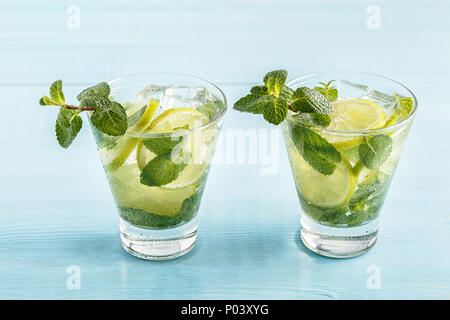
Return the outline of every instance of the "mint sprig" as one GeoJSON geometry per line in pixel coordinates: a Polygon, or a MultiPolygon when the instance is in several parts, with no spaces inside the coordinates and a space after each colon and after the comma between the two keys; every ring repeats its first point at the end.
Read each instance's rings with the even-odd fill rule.
{"type": "Polygon", "coordinates": [[[260,85],[252,87],[249,94],[238,100],[234,105],[234,110],[256,114],[262,114],[265,120],[276,125],[280,124],[286,117],[289,109],[295,112],[326,114],[332,113],[332,107],[329,100],[320,91],[304,87],[294,90],[285,85],[288,73],[286,70],[275,70],[266,74],[263,80],[264,85],[260,85]]]}
{"type": "Polygon", "coordinates": [[[165,185],[175,180],[179,175],[186,165],[185,163],[178,163],[172,160],[171,153],[165,153],[157,156],[151,160],[149,162],[142,170],[140,178],[140,182],[143,184],[151,187],[165,185]]]}
{"type": "Polygon", "coordinates": [[[263,80],[264,84],[267,89],[267,90],[270,95],[279,96],[282,89],[287,78],[288,72],[285,70],[276,70],[270,72],[266,74],[263,80]]]}
{"type": "Polygon", "coordinates": [[[322,86],[317,86],[313,89],[319,92],[323,95],[331,102],[336,101],[338,97],[338,93],[337,89],[331,84],[336,80],[332,80],[327,83],[320,82],[318,83],[322,86]]]}
{"type": "Polygon", "coordinates": [[[58,114],[55,127],[55,131],[57,139],[60,145],[64,148],[68,148],[75,138],[81,129],[82,125],[82,120],[77,111],[63,108],[61,108],[58,114]]]}
{"type": "Polygon", "coordinates": [[[333,109],[328,99],[322,94],[318,91],[307,87],[302,87],[295,90],[291,98],[292,102],[290,106],[293,111],[311,113],[328,114],[332,113],[333,109]]]}
{"type": "Polygon", "coordinates": [[[297,149],[308,164],[315,169],[324,175],[330,175],[334,172],[337,163],[341,162],[341,156],[335,147],[317,133],[307,127],[300,125],[294,125],[291,130],[292,138],[297,149]]]}
{"type": "Polygon", "coordinates": [[[391,152],[393,142],[391,137],[386,135],[380,134],[367,139],[365,142],[360,144],[358,149],[361,162],[368,168],[372,170],[378,169],[388,158],[391,152]]]}
{"type": "Polygon", "coordinates": [[[184,136],[164,136],[160,137],[148,138],[142,141],[145,147],[153,153],[157,155],[168,153],[172,151],[178,144],[182,143],[184,136]]]}
{"type": "Polygon", "coordinates": [[[61,107],[56,121],[55,130],[58,142],[64,148],[68,148],[71,144],[79,132],[82,126],[82,120],[79,114],[85,111],[91,112],[91,122],[99,131],[109,136],[119,136],[125,134],[128,127],[127,116],[124,108],[117,102],[113,101],[109,98],[110,88],[108,84],[103,82],[82,91],[77,97],[80,102],[79,106],[66,104],[64,95],[62,89],[62,80],[56,80],[50,87],[50,97],[46,95],[39,100],[40,105],[47,106],[51,105],[61,107]]]}

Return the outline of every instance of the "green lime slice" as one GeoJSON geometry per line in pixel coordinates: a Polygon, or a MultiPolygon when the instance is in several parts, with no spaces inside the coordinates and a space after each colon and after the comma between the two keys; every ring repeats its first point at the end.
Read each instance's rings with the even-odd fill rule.
{"type": "Polygon", "coordinates": [[[295,147],[289,147],[289,155],[297,188],[302,198],[315,206],[331,208],[334,207],[339,207],[346,204],[353,194],[355,190],[356,180],[353,174],[350,162],[343,156],[341,161],[336,166],[334,173],[330,175],[324,175],[309,166],[300,154],[295,147]]]}
{"type": "Polygon", "coordinates": [[[149,187],[140,183],[140,171],[136,164],[125,164],[113,172],[108,175],[109,182],[115,201],[118,206],[133,208],[143,210],[153,214],[168,216],[176,216],[180,211],[184,200],[194,194],[197,186],[193,185],[183,188],[177,188],[169,190],[156,187],[149,187]]]}

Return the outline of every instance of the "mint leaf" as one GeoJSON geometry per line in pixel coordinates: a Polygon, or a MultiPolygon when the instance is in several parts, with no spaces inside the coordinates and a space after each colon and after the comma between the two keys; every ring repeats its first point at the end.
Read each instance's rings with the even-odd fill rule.
{"type": "Polygon", "coordinates": [[[330,124],[331,120],[330,116],[326,114],[312,113],[299,113],[301,114],[296,114],[294,117],[308,123],[311,123],[319,126],[326,127],[330,124]]]}
{"type": "Polygon", "coordinates": [[[359,153],[360,159],[365,166],[371,170],[375,170],[381,166],[388,158],[391,152],[392,148],[392,138],[386,135],[376,135],[367,140],[359,146],[359,153]]]}
{"type": "Polygon", "coordinates": [[[257,114],[262,114],[264,110],[264,106],[266,102],[266,98],[267,99],[271,98],[268,96],[261,97],[250,94],[249,94],[244,97],[240,99],[235,103],[233,107],[235,110],[257,114]]]}
{"type": "Polygon", "coordinates": [[[182,220],[187,222],[191,220],[196,214],[200,205],[200,203],[202,195],[204,189],[202,188],[198,190],[191,196],[183,201],[182,206],[180,210],[180,215],[182,219],[182,220]]]}
{"type": "Polygon", "coordinates": [[[211,101],[207,103],[198,107],[197,110],[204,114],[209,118],[207,119],[212,119],[216,113],[216,103],[211,101]]]}
{"type": "Polygon", "coordinates": [[[276,70],[270,72],[266,74],[263,81],[267,89],[269,94],[274,94],[277,96],[279,95],[283,86],[286,81],[288,73],[286,70],[276,70]]]}
{"type": "Polygon", "coordinates": [[[317,86],[313,89],[319,92],[323,95],[331,102],[335,101],[338,97],[338,93],[337,89],[333,86],[331,86],[331,83],[335,81],[333,79],[326,84],[321,82],[318,84],[320,84],[324,87],[321,87],[317,86]]]}
{"type": "Polygon", "coordinates": [[[327,98],[319,92],[313,89],[306,87],[302,87],[295,90],[292,96],[291,101],[292,99],[291,107],[294,111],[310,113],[330,114],[333,112],[333,108],[327,98]]]}
{"type": "Polygon", "coordinates": [[[286,117],[288,108],[287,103],[284,99],[281,98],[277,99],[272,96],[267,96],[263,105],[263,115],[265,120],[272,124],[277,125],[283,121],[286,117]]]}
{"type": "Polygon", "coordinates": [[[283,99],[290,105],[292,101],[291,101],[294,90],[286,86],[283,86],[280,92],[279,97],[279,98],[283,99]]]}
{"type": "Polygon", "coordinates": [[[296,147],[306,162],[313,168],[324,175],[329,175],[333,173],[336,167],[335,163],[339,163],[341,160],[341,155],[328,141],[312,130],[300,125],[294,125],[291,130],[292,138],[296,147]]]}
{"type": "Polygon", "coordinates": [[[360,186],[356,191],[349,201],[349,208],[352,213],[348,217],[348,224],[351,226],[359,225],[376,217],[384,202],[385,198],[390,183],[389,179],[383,182],[379,181],[360,186]]]}
{"type": "Polygon", "coordinates": [[[250,93],[255,96],[260,97],[268,96],[269,94],[267,87],[263,85],[259,86],[255,86],[251,88],[250,93]]]}
{"type": "Polygon", "coordinates": [[[347,206],[344,206],[332,208],[323,207],[314,205],[305,200],[301,197],[299,197],[300,202],[303,209],[308,216],[314,220],[318,222],[327,224],[335,226],[338,225],[343,225],[347,224],[347,217],[346,215],[349,210],[347,206]]]}
{"type": "Polygon", "coordinates": [[[63,108],[61,108],[58,115],[56,122],[55,129],[57,140],[63,148],[68,148],[76,137],[82,126],[82,119],[78,114],[76,110],[72,110],[63,108]]]}
{"type": "Polygon", "coordinates": [[[184,168],[187,164],[181,163],[179,164],[172,161],[170,152],[166,154],[159,155],[151,160],[143,169],[141,173],[140,180],[142,184],[149,186],[159,186],[167,184],[175,180],[179,175],[179,174],[184,168]]]}
{"type": "Polygon", "coordinates": [[[59,104],[51,99],[51,98],[47,96],[43,96],[40,100],[40,102],[39,100],[40,105],[46,106],[44,105],[57,105],[59,104]]]}
{"type": "Polygon", "coordinates": [[[77,99],[81,102],[82,99],[91,95],[101,95],[105,97],[108,97],[110,93],[110,89],[109,85],[106,82],[102,82],[98,84],[89,88],[85,89],[77,95],[77,99]]]}
{"type": "Polygon", "coordinates": [[[399,113],[402,119],[404,119],[408,117],[411,112],[413,108],[413,102],[412,98],[408,97],[400,97],[399,95],[395,94],[394,93],[394,97],[396,98],[397,103],[397,107],[399,111],[399,113]]]}
{"type": "Polygon", "coordinates": [[[143,142],[144,146],[152,152],[157,155],[163,154],[171,152],[173,148],[183,141],[184,136],[175,137],[177,136],[164,136],[162,137],[158,137],[150,138],[143,140],[143,142]]]}
{"type": "Polygon", "coordinates": [[[155,214],[139,209],[127,207],[123,207],[119,206],[119,213],[122,218],[127,221],[133,225],[140,227],[148,228],[163,229],[169,228],[178,225],[182,220],[179,214],[173,217],[155,214]]]}
{"type": "Polygon", "coordinates": [[[95,110],[91,116],[91,122],[100,131],[108,135],[117,136],[125,134],[128,126],[126,113],[123,107],[119,103],[111,101],[106,97],[100,94],[91,94],[83,98],[80,103],[80,107],[86,107],[95,108],[95,110]]]}
{"type": "Polygon", "coordinates": [[[58,105],[64,105],[65,103],[65,99],[64,95],[62,91],[62,80],[58,80],[54,82],[53,83],[50,87],[50,96],[54,102],[55,101],[58,105]]]}

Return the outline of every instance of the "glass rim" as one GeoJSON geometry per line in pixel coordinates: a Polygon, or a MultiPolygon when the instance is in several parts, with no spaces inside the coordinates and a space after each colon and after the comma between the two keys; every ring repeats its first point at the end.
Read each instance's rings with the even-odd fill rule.
{"type": "Polygon", "coordinates": [[[411,121],[415,115],[418,107],[418,102],[416,97],[412,91],[407,87],[398,81],[392,79],[388,77],[373,73],[369,72],[351,71],[335,70],[337,71],[311,73],[300,76],[290,80],[286,82],[287,87],[291,83],[301,80],[318,76],[330,73],[345,73],[363,75],[367,75],[383,79],[389,81],[398,85],[407,91],[410,95],[413,100],[413,109],[407,117],[398,122],[386,127],[374,129],[354,131],[340,130],[329,129],[298,119],[294,118],[291,112],[288,112],[286,119],[294,122],[298,122],[304,125],[319,129],[323,132],[328,133],[339,135],[367,135],[374,134],[382,132],[389,132],[401,128],[411,121]]]}
{"type": "Polygon", "coordinates": [[[142,76],[157,75],[161,75],[181,77],[187,78],[203,82],[217,89],[220,94],[223,101],[224,106],[223,110],[218,113],[213,119],[209,119],[206,123],[191,129],[187,129],[179,130],[175,132],[161,133],[147,133],[127,132],[122,136],[126,136],[138,138],[143,138],[158,137],[171,136],[175,134],[178,136],[186,135],[194,132],[194,131],[206,129],[210,127],[218,122],[222,120],[228,108],[227,100],[226,96],[222,90],[214,83],[205,79],[195,76],[189,74],[172,72],[142,72],[140,73],[136,73],[124,75],[124,76],[107,81],[111,88],[119,82],[127,80],[136,77],[142,76]]]}

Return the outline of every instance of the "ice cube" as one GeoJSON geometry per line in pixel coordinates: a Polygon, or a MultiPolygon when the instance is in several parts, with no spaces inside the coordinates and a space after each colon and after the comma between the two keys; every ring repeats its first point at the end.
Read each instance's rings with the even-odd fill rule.
{"type": "Polygon", "coordinates": [[[170,88],[167,86],[165,86],[150,84],[143,89],[137,93],[136,97],[138,101],[141,100],[147,100],[150,98],[160,99],[164,93],[167,88],[170,88]]]}
{"type": "Polygon", "coordinates": [[[160,101],[160,105],[165,109],[172,108],[196,108],[209,102],[214,100],[212,95],[208,92],[206,88],[200,87],[190,87],[181,86],[177,87],[167,87],[160,101]]]}

